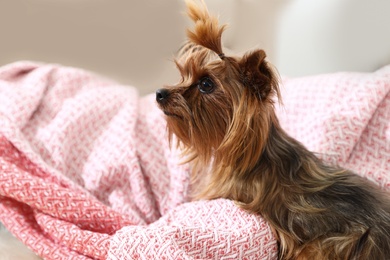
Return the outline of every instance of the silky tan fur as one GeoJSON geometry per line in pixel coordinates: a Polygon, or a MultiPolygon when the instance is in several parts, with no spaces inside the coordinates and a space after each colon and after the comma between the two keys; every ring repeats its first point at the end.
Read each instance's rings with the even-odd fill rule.
{"type": "Polygon", "coordinates": [[[166,115],[169,134],[172,143],[176,137],[178,145],[183,148],[187,161],[192,164],[193,172],[192,177],[194,199],[208,199],[225,198],[233,200],[244,209],[265,218],[274,230],[279,242],[279,259],[368,259],[373,260],[390,259],[390,204],[389,195],[364,179],[345,169],[325,164],[296,140],[291,137],[281,128],[274,110],[275,100],[281,100],[279,91],[277,74],[265,59],[265,52],[261,50],[250,51],[242,57],[232,57],[224,55],[220,38],[226,26],[220,26],[217,19],[209,14],[203,1],[186,1],[189,16],[195,23],[194,29],[187,32],[189,41],[180,49],[176,64],[182,76],[182,80],[177,84],[157,91],[157,100],[160,107],[166,115]],[[207,77],[216,85],[210,93],[202,93],[199,89],[200,80],[207,77]]]}

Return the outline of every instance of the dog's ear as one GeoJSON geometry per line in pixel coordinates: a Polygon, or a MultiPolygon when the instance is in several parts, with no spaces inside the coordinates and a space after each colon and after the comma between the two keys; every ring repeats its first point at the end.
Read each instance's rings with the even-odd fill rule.
{"type": "Polygon", "coordinates": [[[272,70],[270,68],[265,60],[266,55],[263,50],[256,50],[249,53],[245,54],[239,62],[241,73],[240,77],[243,84],[256,94],[259,98],[263,99],[267,97],[272,90],[276,80],[272,70]]]}

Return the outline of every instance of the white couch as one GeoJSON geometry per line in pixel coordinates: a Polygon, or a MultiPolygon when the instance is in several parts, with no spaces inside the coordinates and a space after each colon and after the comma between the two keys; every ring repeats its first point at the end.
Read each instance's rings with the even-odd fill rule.
{"type": "MultiPolygon", "coordinates": [[[[174,53],[184,40],[185,36],[184,29],[188,22],[187,18],[183,15],[184,5],[182,0],[145,0],[141,1],[129,0],[106,1],[86,0],[81,1],[58,0],[54,1],[38,0],[19,0],[0,3],[0,30],[2,35],[0,42],[0,65],[19,60],[32,60],[58,63],[87,69],[116,79],[125,84],[131,84],[140,88],[142,94],[151,92],[165,84],[175,82],[178,76],[171,60],[174,53]]],[[[242,52],[250,48],[259,47],[266,50],[270,59],[278,68],[282,75],[295,76],[346,70],[371,71],[390,62],[390,1],[380,0],[206,0],[211,10],[220,15],[222,21],[229,23],[229,28],[224,37],[225,45],[234,51],[242,52]]]]}

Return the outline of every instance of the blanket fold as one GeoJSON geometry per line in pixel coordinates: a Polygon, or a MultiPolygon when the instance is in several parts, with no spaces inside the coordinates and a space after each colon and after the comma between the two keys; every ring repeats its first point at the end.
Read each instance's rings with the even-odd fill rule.
{"type": "MultiPolygon", "coordinates": [[[[134,259],[138,258],[159,259],[217,259],[224,258],[239,259],[277,259],[277,243],[267,223],[259,216],[251,215],[237,207],[234,202],[222,199],[207,201],[188,202],[189,178],[189,166],[181,163],[180,151],[168,146],[164,116],[156,106],[153,95],[139,98],[136,90],[82,70],[58,65],[27,62],[17,62],[0,68],[0,221],[21,241],[45,259],[134,259]]],[[[372,73],[340,73],[284,80],[282,88],[284,107],[277,110],[282,125],[288,132],[326,160],[349,168],[377,183],[384,189],[390,189],[390,65],[372,73]]]]}

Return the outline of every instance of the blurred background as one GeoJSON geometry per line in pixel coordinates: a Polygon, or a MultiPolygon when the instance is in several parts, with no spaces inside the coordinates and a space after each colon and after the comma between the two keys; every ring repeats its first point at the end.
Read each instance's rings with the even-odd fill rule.
{"type": "MultiPolygon", "coordinates": [[[[82,68],[115,79],[123,84],[136,86],[142,94],[147,94],[166,84],[175,83],[179,77],[172,60],[175,52],[185,40],[185,27],[191,25],[184,13],[184,2],[180,0],[52,0],[0,0],[0,65],[20,60],[29,60],[53,63],[82,68]]],[[[357,71],[370,72],[390,63],[390,0],[206,0],[210,10],[219,15],[222,22],[230,24],[223,38],[224,45],[236,53],[240,54],[249,49],[262,48],[268,53],[269,60],[276,65],[281,75],[293,77],[340,71],[357,71]]]]}

